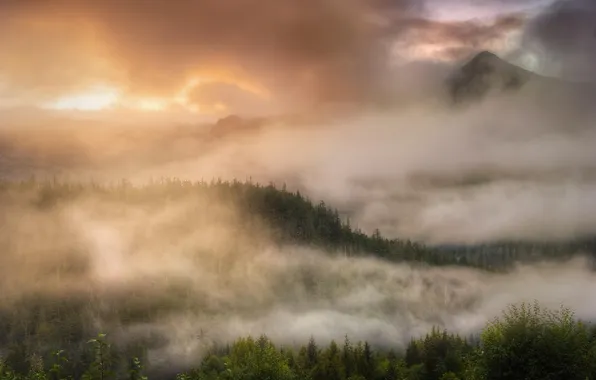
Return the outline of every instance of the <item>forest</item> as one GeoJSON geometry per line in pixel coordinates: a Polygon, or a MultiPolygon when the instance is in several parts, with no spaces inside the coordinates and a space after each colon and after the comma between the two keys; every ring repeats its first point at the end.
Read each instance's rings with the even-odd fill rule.
{"type": "MultiPolygon", "coordinates": [[[[38,286],[27,284],[9,294],[0,306],[0,379],[143,379],[147,377],[161,379],[388,379],[596,379],[596,328],[577,320],[569,309],[550,310],[535,304],[513,305],[476,335],[464,336],[436,327],[425,336],[412,339],[407,346],[354,341],[347,335],[344,341],[310,341],[282,345],[264,335],[236,338],[226,343],[217,340],[195,361],[154,366],[147,352],[169,345],[167,333],[150,333],[138,339],[122,339],[122,330],[164,319],[171,314],[191,311],[217,320],[231,313],[255,312],[285,298],[291,278],[277,278],[272,286],[278,298],[253,305],[230,304],[223,307],[201,293],[193,293],[186,284],[168,278],[154,286],[150,277],[142,277],[134,283],[112,283],[114,289],[86,281],[87,264],[69,260],[77,246],[66,244],[73,231],[51,230],[50,241],[42,242],[47,252],[56,246],[66,252],[55,266],[48,264],[38,272],[25,260],[25,268],[38,286]],[[59,278],[63,282],[76,275],[84,281],[79,290],[52,291],[49,278],[59,278]]],[[[377,231],[367,235],[337,210],[323,202],[316,203],[300,193],[280,186],[234,181],[187,182],[176,179],[164,179],[137,186],[124,181],[108,184],[32,180],[0,183],[0,201],[4,210],[25,210],[47,216],[78,202],[98,203],[101,212],[121,215],[134,206],[147,211],[172,208],[177,202],[185,206],[174,221],[157,231],[174,240],[181,229],[187,232],[214,224],[219,217],[207,207],[214,204],[240,213],[233,227],[240,244],[255,244],[251,249],[232,244],[224,248],[230,252],[209,256],[204,247],[198,247],[190,255],[201,255],[201,266],[217,266],[222,288],[237,289],[250,284],[228,285],[237,274],[234,268],[250,262],[252,253],[260,249],[260,236],[266,236],[276,247],[295,246],[315,248],[332,257],[355,258],[373,258],[388,265],[406,263],[414,268],[440,266],[473,267],[485,272],[504,272],[520,262],[563,260],[590,250],[590,239],[559,243],[493,242],[476,246],[430,246],[405,239],[386,239],[377,231]],[[249,257],[240,260],[234,251],[240,249],[249,257]]],[[[313,273],[313,268],[301,268],[297,280],[309,293],[305,297],[320,297],[326,286],[338,287],[342,280],[329,273],[313,273]]],[[[24,232],[15,227],[0,233],[0,242],[8,253],[26,251],[28,243],[14,237],[24,232]]],[[[198,278],[198,287],[204,286],[206,294],[218,292],[198,278]]],[[[3,284],[8,284],[13,273],[4,271],[3,284]]],[[[12,262],[3,260],[5,270],[12,262]]]]}
{"type": "Polygon", "coordinates": [[[0,189],[5,195],[34,190],[36,207],[43,209],[58,204],[62,200],[70,200],[86,195],[99,195],[122,201],[151,201],[181,197],[190,194],[215,194],[225,202],[238,207],[242,210],[244,220],[255,219],[265,224],[273,233],[272,239],[281,244],[295,244],[323,248],[330,253],[348,255],[370,255],[395,262],[407,261],[425,265],[453,265],[470,266],[487,270],[507,270],[518,262],[529,262],[546,259],[565,259],[577,254],[596,254],[596,236],[582,236],[570,241],[545,242],[537,241],[495,241],[472,245],[459,244],[436,246],[428,246],[421,242],[412,241],[406,237],[402,239],[389,239],[381,236],[378,229],[368,234],[353,226],[349,218],[340,218],[340,212],[322,201],[317,203],[297,191],[288,191],[285,185],[278,187],[274,184],[263,185],[249,181],[223,181],[219,178],[208,181],[191,182],[173,178],[156,180],[144,185],[134,186],[125,180],[116,183],[104,184],[76,182],[42,181],[33,178],[27,181],[0,183],[0,189]]]}
{"type": "Polygon", "coordinates": [[[596,0],[169,0],[0,0],[0,380],[596,380],[596,124],[596,0]]]}
{"type": "MultiPolygon", "coordinates": [[[[374,349],[368,342],[352,343],[347,335],[342,343],[333,341],[322,347],[312,338],[305,345],[293,347],[275,345],[267,336],[239,338],[233,343],[214,348],[193,368],[169,377],[180,380],[226,379],[313,380],[395,380],[520,379],[531,380],[554,379],[594,379],[596,375],[596,327],[575,320],[572,310],[567,309],[549,310],[537,304],[522,303],[510,306],[500,317],[488,323],[477,337],[461,337],[435,328],[420,339],[412,339],[405,349],[393,348],[374,349]]],[[[148,379],[140,357],[124,358],[112,347],[106,334],[99,334],[96,338],[90,339],[84,360],[76,362],[70,360],[67,352],[56,350],[47,362],[38,356],[30,356],[20,372],[10,367],[13,352],[0,363],[0,380],[97,379],[148,379]]],[[[163,372],[158,378],[168,378],[163,372]]]]}

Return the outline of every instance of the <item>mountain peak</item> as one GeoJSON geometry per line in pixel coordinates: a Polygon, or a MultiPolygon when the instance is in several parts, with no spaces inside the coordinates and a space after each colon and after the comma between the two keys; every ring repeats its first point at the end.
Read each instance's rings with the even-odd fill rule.
{"type": "Polygon", "coordinates": [[[481,98],[489,92],[495,90],[499,91],[506,90],[518,89],[524,85],[529,79],[532,74],[529,72],[502,59],[495,54],[489,51],[481,51],[459,69],[449,81],[450,92],[456,102],[467,99],[481,98]]]}
{"type": "Polygon", "coordinates": [[[490,73],[499,71],[500,72],[505,70],[508,71],[515,71],[519,68],[511,64],[502,59],[495,54],[489,51],[482,51],[476,55],[462,67],[462,71],[471,71],[475,74],[480,73],[490,73]]]}
{"type": "Polygon", "coordinates": [[[495,53],[488,51],[485,50],[478,53],[472,58],[472,61],[501,61],[501,57],[500,59],[495,53]]]}

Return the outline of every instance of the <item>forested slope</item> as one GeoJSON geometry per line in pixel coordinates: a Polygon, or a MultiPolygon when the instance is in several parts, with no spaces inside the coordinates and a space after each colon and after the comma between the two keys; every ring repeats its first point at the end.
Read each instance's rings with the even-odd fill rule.
{"type": "Polygon", "coordinates": [[[546,259],[565,259],[579,253],[596,253],[596,238],[587,236],[572,241],[550,242],[508,241],[488,242],[472,245],[452,245],[430,246],[407,239],[387,239],[377,231],[372,234],[365,234],[349,220],[341,218],[338,211],[323,201],[315,202],[299,192],[289,191],[285,186],[265,185],[249,182],[212,180],[208,182],[193,182],[176,179],[164,179],[139,186],[134,186],[125,181],[109,184],[39,181],[33,179],[25,182],[2,182],[0,188],[9,203],[11,196],[25,192],[32,193],[31,202],[38,208],[48,208],[85,196],[97,196],[122,202],[142,202],[157,205],[161,202],[182,198],[191,194],[204,194],[216,197],[222,202],[239,209],[247,225],[256,221],[264,223],[271,232],[274,242],[281,244],[295,244],[322,248],[330,252],[347,255],[371,255],[396,262],[405,261],[433,265],[465,265],[491,270],[507,269],[516,262],[546,259]]]}
{"type": "MultiPolygon", "coordinates": [[[[352,276],[365,276],[358,280],[342,274],[341,259],[330,263],[298,261],[290,255],[301,255],[303,251],[268,258],[254,276],[250,272],[261,247],[272,244],[282,252],[285,247],[302,247],[331,256],[362,258],[375,257],[382,260],[375,270],[401,262],[415,266],[466,265],[491,270],[505,270],[516,262],[549,258],[564,259],[590,246],[588,242],[559,243],[489,243],[472,247],[458,246],[431,247],[404,239],[386,239],[378,233],[365,234],[332,207],[281,187],[234,181],[190,182],[167,178],[137,187],[125,182],[105,184],[47,181],[1,182],[0,203],[5,228],[0,232],[3,302],[0,306],[0,355],[8,366],[0,379],[16,379],[10,371],[43,378],[66,379],[34,369],[42,356],[47,370],[51,366],[53,349],[66,349],[70,362],[65,368],[78,379],[90,366],[97,374],[97,352],[88,349],[87,338],[103,331],[116,338],[114,370],[121,375],[127,371],[127,358],[138,356],[146,360],[146,352],[176,348],[178,336],[168,336],[177,330],[167,326],[190,317],[210,324],[212,333],[233,325],[234,316],[255,317],[280,307],[293,308],[333,305],[338,297],[345,297],[374,279],[365,277],[390,275],[376,271],[353,272],[352,276]],[[85,249],[75,229],[90,233],[102,250],[78,255],[77,249],[85,249]],[[118,233],[130,236],[130,259],[111,251],[123,251],[118,233]],[[80,209],[91,209],[96,218],[108,221],[101,225],[80,217],[80,209]],[[210,242],[211,226],[219,224],[230,231],[210,242]],[[275,268],[281,259],[291,263],[282,272],[275,268]],[[106,255],[97,264],[93,255],[106,255]],[[230,323],[221,325],[214,323],[225,318],[230,323]],[[68,216],[66,223],[56,215],[68,216]],[[266,283],[258,276],[270,276],[266,283]]],[[[268,341],[241,340],[212,354],[190,378],[263,378],[265,370],[274,378],[319,379],[443,378],[450,371],[452,378],[461,378],[470,365],[478,363],[468,355],[477,351],[477,345],[436,331],[403,353],[374,352],[369,345],[345,346],[349,359],[341,359],[341,349],[333,344],[324,350],[314,349],[312,344],[296,351],[279,350],[268,341]],[[439,349],[439,359],[429,353],[439,349]]],[[[451,287],[467,286],[454,279],[445,283],[402,266],[394,279],[404,291],[420,286],[424,303],[451,287]]],[[[394,317],[410,305],[398,297],[379,309],[394,317]]],[[[464,298],[444,307],[464,308],[475,299],[464,298]]],[[[592,370],[582,361],[577,374],[592,370]]],[[[354,268],[371,263],[366,260],[354,263],[354,268]]],[[[192,325],[185,327],[183,334],[194,332],[192,325]]],[[[494,364],[482,362],[481,369],[494,364]]],[[[437,298],[440,305],[449,299],[437,298]]]]}

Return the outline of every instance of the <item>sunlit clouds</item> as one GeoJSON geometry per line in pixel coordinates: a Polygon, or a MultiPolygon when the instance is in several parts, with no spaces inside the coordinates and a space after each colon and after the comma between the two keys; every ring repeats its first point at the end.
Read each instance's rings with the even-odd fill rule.
{"type": "Polygon", "coordinates": [[[219,114],[230,110],[241,111],[245,107],[245,113],[250,114],[250,107],[259,107],[264,108],[271,99],[270,94],[266,89],[248,81],[232,77],[228,78],[217,73],[191,77],[179,90],[170,95],[156,96],[143,96],[143,94],[127,93],[125,89],[106,85],[98,85],[73,93],[62,95],[55,99],[39,103],[42,108],[57,110],[95,111],[121,109],[127,109],[145,112],[163,112],[175,109],[182,110],[190,113],[219,114]]]}
{"type": "MultiPolygon", "coordinates": [[[[596,9],[593,0],[562,0],[554,7],[541,0],[0,0],[0,178],[16,182],[34,177],[57,183],[105,183],[111,189],[124,182],[134,185],[178,178],[182,190],[189,181],[250,181],[298,192],[314,204],[323,201],[360,231],[429,245],[485,244],[493,241],[563,242],[596,235],[596,89],[530,74],[513,65],[520,65],[539,74],[582,74],[581,77],[596,80],[596,9]],[[457,103],[458,94],[470,95],[470,101],[457,103]]],[[[472,269],[417,268],[361,258],[328,258],[315,248],[279,247],[269,238],[276,233],[241,215],[233,204],[200,195],[190,188],[188,197],[176,198],[176,186],[146,197],[124,185],[113,199],[108,191],[64,198],[52,206],[44,189],[22,191],[19,184],[0,198],[0,283],[16,297],[40,290],[94,296],[95,290],[125,291],[123,300],[134,303],[135,294],[146,294],[150,306],[185,293],[183,308],[150,326],[180,340],[177,348],[197,341],[191,333],[205,328],[219,333],[214,339],[222,343],[237,334],[265,332],[282,343],[306,338],[309,333],[327,340],[345,335],[378,343],[407,343],[412,334],[423,333],[436,324],[464,333],[473,332],[510,302],[532,297],[554,304],[566,299],[582,316],[595,317],[593,279],[583,262],[520,269],[517,273],[486,276],[472,269]],[[55,283],[43,276],[49,264],[83,263],[86,269],[71,282],[55,283]],[[184,291],[177,295],[168,289],[180,283],[184,291]],[[234,265],[223,265],[219,258],[226,255],[234,265]]],[[[279,201],[263,192],[263,212],[279,201]]],[[[165,359],[181,356],[154,352],[165,359]]],[[[319,223],[308,216],[304,223],[319,223]]]]}
{"type": "Polygon", "coordinates": [[[118,90],[107,87],[92,88],[87,92],[80,93],[61,97],[56,100],[41,104],[45,108],[64,110],[73,110],[96,111],[108,108],[114,106],[119,96],[118,90]]]}
{"type": "Polygon", "coordinates": [[[399,102],[400,84],[395,61],[438,60],[449,62],[461,59],[479,49],[507,50],[505,41],[510,34],[523,27],[523,17],[512,12],[477,20],[471,14],[468,20],[441,20],[423,3],[411,0],[388,1],[374,0],[320,0],[307,7],[290,0],[245,0],[225,4],[216,0],[193,1],[82,1],[60,0],[49,3],[26,1],[4,1],[0,7],[0,76],[2,104],[18,104],[62,110],[94,111],[124,109],[142,112],[181,112],[219,117],[229,114],[264,115],[339,105],[395,104],[399,102]]]}

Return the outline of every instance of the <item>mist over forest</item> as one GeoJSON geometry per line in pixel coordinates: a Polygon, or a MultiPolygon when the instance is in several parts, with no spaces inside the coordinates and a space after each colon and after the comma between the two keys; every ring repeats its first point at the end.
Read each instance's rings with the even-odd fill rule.
{"type": "MultiPolygon", "coordinates": [[[[152,379],[262,379],[271,365],[271,379],[512,379],[524,368],[547,368],[549,363],[514,366],[509,375],[495,369],[489,351],[528,326],[536,358],[546,357],[538,343],[558,347],[551,362],[567,363],[562,343],[575,336],[577,379],[594,378],[596,299],[596,127],[596,37],[596,8],[588,1],[521,1],[527,8],[497,0],[485,9],[461,8],[456,20],[434,11],[435,1],[322,0],[302,8],[290,1],[247,0],[231,7],[211,1],[152,2],[138,18],[139,2],[59,0],[52,7],[27,1],[0,3],[0,69],[0,379],[31,379],[47,370],[47,379],[66,379],[50,363],[56,349],[70,353],[66,367],[74,379],[104,379],[104,361],[97,376],[105,333],[112,345],[114,378],[127,377],[130,357],[140,357],[152,379]],[[569,307],[575,314],[541,314],[541,309],[507,308],[533,301],[550,310],[569,307]],[[345,342],[342,360],[336,342],[345,342]]],[[[546,371],[521,378],[540,379],[546,371]]],[[[564,368],[554,378],[567,378],[564,368]]]]}

